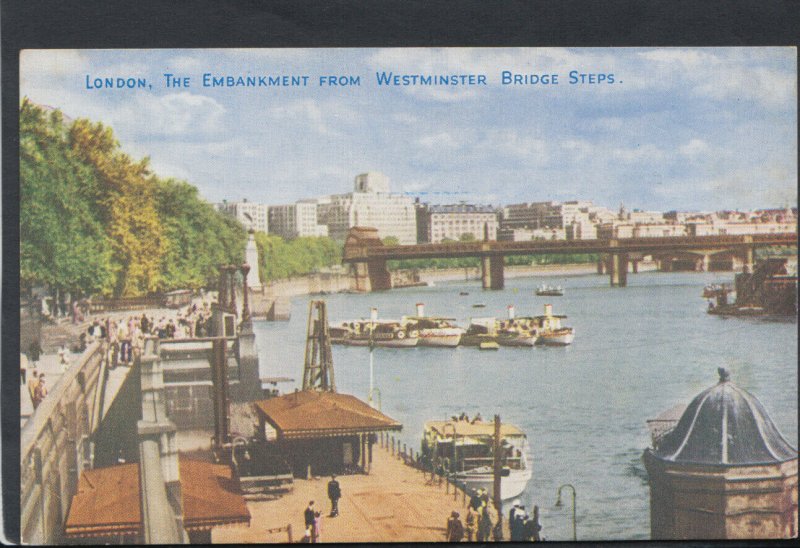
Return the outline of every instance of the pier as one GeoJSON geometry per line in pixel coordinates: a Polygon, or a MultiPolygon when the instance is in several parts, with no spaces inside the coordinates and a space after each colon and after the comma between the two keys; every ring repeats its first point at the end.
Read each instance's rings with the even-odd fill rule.
{"type": "MultiPolygon", "coordinates": [[[[463,524],[470,498],[462,491],[437,476],[432,482],[430,473],[424,472],[412,464],[408,448],[405,456],[387,436],[383,445],[375,448],[369,474],[361,474],[337,476],[343,494],[339,502],[339,517],[329,518],[330,504],[326,490],[329,477],[315,477],[311,479],[295,479],[292,492],[276,500],[248,501],[247,505],[252,517],[250,527],[218,528],[212,532],[212,543],[284,543],[289,541],[289,530],[293,541],[301,540],[304,530],[303,511],[311,499],[315,502],[315,508],[322,513],[321,542],[445,542],[446,522],[453,510],[458,511],[463,524]]],[[[510,537],[504,520],[504,540],[510,537]]]]}
{"type": "Polygon", "coordinates": [[[402,259],[480,257],[483,289],[504,289],[504,257],[511,255],[566,254],[592,253],[605,255],[604,265],[597,268],[608,273],[611,287],[626,287],[628,270],[638,271],[637,263],[647,255],[658,257],[660,262],[671,267],[673,257],[690,257],[702,270],[709,268],[713,254],[725,253],[738,257],[746,267],[753,269],[755,248],[771,246],[797,246],[797,237],[795,233],[760,234],[735,236],[662,237],[583,240],[482,241],[439,244],[426,244],[386,246],[377,235],[377,229],[366,227],[353,227],[349,233],[344,245],[343,262],[353,266],[356,291],[386,290],[392,287],[386,261],[402,259]]]}

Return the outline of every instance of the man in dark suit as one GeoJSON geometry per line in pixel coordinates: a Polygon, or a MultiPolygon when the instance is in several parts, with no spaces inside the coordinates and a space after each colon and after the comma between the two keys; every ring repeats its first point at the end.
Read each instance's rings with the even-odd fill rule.
{"type": "Polygon", "coordinates": [[[334,517],[338,516],[338,501],[341,497],[341,492],[339,483],[336,479],[336,475],[332,475],[330,480],[328,484],[328,496],[331,502],[331,510],[330,517],[334,517]]]}

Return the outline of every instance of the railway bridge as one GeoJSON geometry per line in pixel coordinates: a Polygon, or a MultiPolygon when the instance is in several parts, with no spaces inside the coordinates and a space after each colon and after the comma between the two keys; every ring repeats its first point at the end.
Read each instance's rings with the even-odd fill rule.
{"type": "Polygon", "coordinates": [[[635,273],[637,262],[647,255],[664,258],[671,256],[695,256],[701,268],[707,267],[714,255],[723,253],[738,257],[744,265],[752,270],[755,249],[760,247],[797,245],[797,233],[679,237],[662,237],[577,240],[483,241],[387,246],[380,239],[374,227],[355,227],[350,230],[344,246],[343,263],[353,265],[357,291],[367,291],[391,289],[391,280],[386,261],[403,259],[477,257],[481,263],[483,289],[503,289],[505,257],[511,255],[570,254],[590,253],[603,255],[604,259],[598,270],[608,272],[611,287],[623,287],[627,285],[627,274],[632,264],[635,273]]]}

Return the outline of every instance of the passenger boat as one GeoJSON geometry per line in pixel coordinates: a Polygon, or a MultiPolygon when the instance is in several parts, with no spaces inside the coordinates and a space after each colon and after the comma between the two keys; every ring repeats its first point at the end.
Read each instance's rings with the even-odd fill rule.
{"type": "Polygon", "coordinates": [[[404,316],[401,320],[401,324],[409,330],[417,332],[420,346],[441,347],[454,347],[458,345],[465,330],[452,323],[456,320],[452,318],[432,317],[428,317],[424,315],[424,303],[417,303],[416,308],[416,316],[404,316]]]}
{"type": "Polygon", "coordinates": [[[372,344],[383,347],[395,347],[400,348],[417,346],[419,339],[418,332],[414,329],[410,329],[397,320],[383,319],[377,319],[377,310],[373,308],[370,320],[364,319],[344,321],[328,326],[332,344],[339,344],[353,346],[368,346],[372,344]]]}
{"type": "Polygon", "coordinates": [[[508,320],[498,320],[494,317],[488,318],[473,318],[466,332],[461,339],[461,344],[467,346],[479,346],[483,343],[488,341],[497,343],[503,346],[522,346],[531,347],[535,345],[538,339],[538,331],[535,318],[529,317],[515,318],[514,305],[509,305],[508,310],[508,320]]]}
{"type": "MultiPolygon", "coordinates": [[[[494,423],[483,421],[479,416],[471,421],[463,413],[460,418],[456,417],[449,421],[430,421],[425,424],[421,451],[423,462],[433,464],[436,468],[454,474],[456,481],[468,491],[483,488],[493,497],[494,478],[493,469],[494,423]]],[[[500,498],[504,500],[516,498],[523,492],[532,475],[532,461],[527,436],[516,425],[500,424],[501,470],[500,498]]]]}
{"type": "Polygon", "coordinates": [[[545,315],[535,316],[534,319],[538,334],[537,344],[557,346],[565,346],[571,344],[574,339],[574,328],[562,326],[560,321],[568,316],[562,315],[552,315],[552,304],[545,304],[544,309],[545,315]]]}
{"type": "Polygon", "coordinates": [[[550,286],[545,284],[538,287],[535,293],[538,296],[563,296],[563,290],[561,286],[550,286]]]}

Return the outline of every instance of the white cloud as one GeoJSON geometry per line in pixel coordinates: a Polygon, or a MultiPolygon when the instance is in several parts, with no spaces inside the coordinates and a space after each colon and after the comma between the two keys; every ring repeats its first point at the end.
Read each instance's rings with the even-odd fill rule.
{"type": "Polygon", "coordinates": [[[113,124],[118,125],[139,136],[184,138],[195,139],[199,137],[216,135],[222,129],[222,123],[226,109],[214,99],[206,96],[183,92],[159,95],[144,92],[136,94],[133,100],[123,104],[109,114],[113,124]]]}
{"type": "Polygon", "coordinates": [[[678,151],[681,155],[692,157],[709,153],[710,149],[709,145],[701,139],[696,139],[696,138],[679,147],[678,151]]]}

